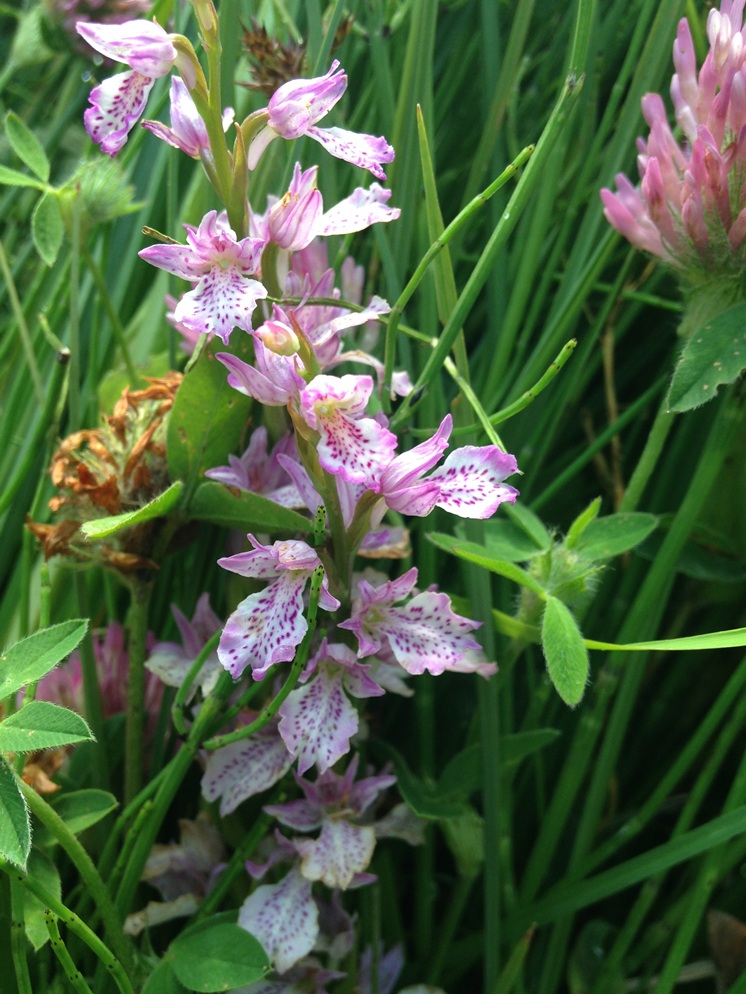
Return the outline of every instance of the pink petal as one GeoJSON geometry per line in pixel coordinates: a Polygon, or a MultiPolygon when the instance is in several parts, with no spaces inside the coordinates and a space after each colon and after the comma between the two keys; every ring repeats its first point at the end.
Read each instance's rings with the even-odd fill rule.
{"type": "Polygon", "coordinates": [[[269,126],[285,139],[294,139],[308,133],[309,127],[325,116],[339,100],[347,87],[347,77],[343,69],[338,72],[340,63],[335,59],[330,69],[324,76],[310,79],[292,80],[280,86],[271,97],[268,107],[269,115],[269,126]]]}
{"type": "Polygon", "coordinates": [[[311,883],[302,877],[297,869],[292,869],[277,885],[260,885],[246,900],[239,911],[238,924],[257,938],[269,956],[278,972],[283,973],[289,969],[312,949],[318,936],[318,910],[311,893],[311,883]]]}
{"type": "Polygon", "coordinates": [[[392,192],[384,189],[378,184],[374,182],[369,189],[358,188],[347,198],[334,206],[321,217],[317,226],[317,234],[325,236],[357,232],[365,229],[375,223],[384,223],[398,219],[401,209],[385,206],[392,192]]]}
{"type": "Polygon", "coordinates": [[[265,730],[253,736],[209,753],[202,783],[202,796],[210,803],[220,798],[220,813],[223,817],[234,811],[244,800],[268,789],[280,780],[291,767],[293,759],[274,727],[269,735],[265,730]]]}
{"type": "Polygon", "coordinates": [[[224,269],[216,265],[202,278],[195,288],[184,295],[179,302],[174,313],[174,318],[191,331],[202,334],[217,334],[227,345],[233,328],[238,327],[247,332],[252,330],[251,318],[258,301],[268,296],[266,288],[256,280],[243,277],[235,266],[224,269]]]}
{"type": "Polygon", "coordinates": [[[296,839],[294,843],[296,849],[302,858],[300,872],[308,881],[320,881],[332,888],[347,889],[357,874],[363,872],[369,864],[375,848],[375,829],[371,826],[356,826],[341,818],[334,819],[326,818],[323,823],[319,839],[296,839]]]}
{"type": "Polygon", "coordinates": [[[479,623],[454,614],[447,594],[429,591],[418,594],[404,606],[390,609],[377,626],[378,631],[387,637],[392,651],[398,663],[411,674],[418,674],[427,671],[435,675],[460,664],[465,651],[480,648],[479,644],[465,633],[479,627],[479,623]]]}
{"type": "Polygon", "coordinates": [[[515,488],[503,483],[504,479],[518,471],[515,457],[502,451],[496,446],[463,446],[450,454],[442,466],[430,474],[429,481],[440,485],[440,494],[436,503],[445,510],[465,518],[486,518],[491,516],[502,502],[515,503],[518,492],[515,488]]]}
{"type": "Polygon", "coordinates": [[[332,766],[351,749],[349,740],[358,730],[358,714],[343,691],[341,674],[322,667],[315,677],[304,686],[293,691],[280,708],[281,717],[279,731],[289,752],[298,759],[298,772],[302,774],[315,764],[321,774],[332,766]]]}
{"type": "Polygon", "coordinates": [[[128,134],[143,112],[150,92],[154,84],[154,79],[132,70],[111,77],[93,89],[89,97],[90,107],[84,112],[84,121],[87,132],[94,142],[101,145],[102,151],[113,157],[126,143],[128,134]]]}
{"type": "Polygon", "coordinates": [[[221,664],[236,680],[250,665],[255,679],[261,680],[274,663],[291,660],[307,629],[307,623],[303,613],[302,593],[308,578],[307,573],[287,572],[260,592],[252,594],[240,603],[227,622],[217,651],[221,664]]]}
{"type": "Polygon", "coordinates": [[[386,175],[381,164],[392,162],[395,156],[394,149],[383,136],[379,137],[357,133],[338,128],[323,129],[311,127],[304,133],[324,146],[329,153],[336,157],[369,170],[377,179],[386,180],[386,175]]]}
{"type": "Polygon", "coordinates": [[[168,74],[176,61],[177,52],[167,32],[156,22],[143,20],[133,20],[119,24],[110,24],[77,22],[76,29],[91,47],[114,61],[124,63],[140,74],[154,78],[158,78],[168,74]]]}

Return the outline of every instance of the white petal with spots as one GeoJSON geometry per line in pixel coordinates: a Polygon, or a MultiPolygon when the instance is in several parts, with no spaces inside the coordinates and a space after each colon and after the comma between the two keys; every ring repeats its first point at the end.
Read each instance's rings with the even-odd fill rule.
{"type": "Polygon", "coordinates": [[[358,730],[358,713],[343,691],[342,673],[321,667],[316,676],[306,684],[292,692],[280,708],[281,717],[279,731],[288,749],[298,760],[298,772],[302,774],[315,764],[322,774],[350,750],[349,740],[358,730]]]}
{"type": "Polygon", "coordinates": [[[238,913],[238,924],[257,938],[280,973],[289,969],[313,948],[319,931],[317,907],[311,895],[311,884],[294,868],[277,885],[260,885],[246,900],[238,913]]]}
{"type": "Polygon", "coordinates": [[[365,870],[373,856],[376,838],[373,826],[357,826],[341,818],[326,818],[323,823],[319,839],[295,839],[294,844],[302,858],[301,873],[310,881],[320,881],[332,888],[346,889],[352,882],[354,877],[365,870]]]}
{"type": "Polygon", "coordinates": [[[202,795],[209,803],[220,798],[220,813],[223,817],[234,811],[244,800],[268,789],[280,780],[290,768],[293,758],[274,728],[271,734],[261,732],[247,739],[230,744],[209,754],[202,782],[202,795]]]}

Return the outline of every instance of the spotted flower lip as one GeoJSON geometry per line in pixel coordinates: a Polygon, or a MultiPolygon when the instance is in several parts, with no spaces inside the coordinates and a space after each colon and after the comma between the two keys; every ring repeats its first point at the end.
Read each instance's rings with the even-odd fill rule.
{"type": "MultiPolygon", "coordinates": [[[[256,680],[261,680],[275,663],[292,660],[308,628],[308,624],[303,614],[303,593],[313,573],[321,564],[316,552],[302,540],[290,540],[267,546],[260,544],[253,535],[248,534],[253,550],[217,560],[220,566],[240,575],[271,581],[262,591],[252,594],[240,603],[227,622],[218,649],[218,656],[223,667],[236,679],[249,667],[256,680]]],[[[323,577],[318,605],[326,611],[335,611],[341,603],[329,592],[327,578],[323,577]]]]}
{"type": "Polygon", "coordinates": [[[156,79],[169,74],[179,55],[168,34],[157,22],[135,20],[122,24],[97,24],[78,22],[76,29],[89,45],[105,56],[128,65],[130,71],[109,78],[93,89],[89,97],[90,106],[84,114],[85,127],[92,140],[113,157],[126,143],[128,134],[144,111],[148,97],[156,79]]]}
{"type": "Polygon", "coordinates": [[[367,169],[378,179],[386,180],[383,164],[393,161],[395,153],[385,138],[352,132],[337,128],[322,129],[315,126],[338,102],[347,87],[347,76],[336,59],[327,73],[323,76],[305,80],[293,80],[280,86],[270,100],[267,110],[267,125],[259,133],[249,148],[248,163],[250,169],[254,169],[267,145],[276,137],[292,140],[306,135],[320,143],[334,156],[367,169]]]}
{"type": "Polygon", "coordinates": [[[228,222],[225,212],[219,214],[214,210],[207,213],[197,228],[186,224],[187,245],[158,244],[139,251],[140,257],[158,268],[196,284],[192,290],[184,294],[174,310],[174,319],[193,332],[201,334],[218,334],[226,345],[235,326],[250,333],[252,327],[251,318],[258,301],[267,296],[267,290],[258,280],[248,278],[257,271],[263,245],[261,240],[252,238],[237,239],[228,222]]]}

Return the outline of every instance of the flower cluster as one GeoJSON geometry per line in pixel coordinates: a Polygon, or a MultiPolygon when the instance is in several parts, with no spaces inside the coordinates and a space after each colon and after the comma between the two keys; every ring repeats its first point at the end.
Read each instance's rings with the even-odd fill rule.
{"type": "Polygon", "coordinates": [[[179,698],[197,714],[225,670],[236,682],[248,674],[255,687],[235,689],[222,737],[207,743],[202,792],[206,801],[218,803],[221,817],[286,778],[293,765],[298,799],[263,807],[285,830],[267,838],[266,864],[246,867],[255,879],[273,876],[252,891],[239,912],[239,922],[260,939],[289,990],[302,983],[315,990],[339,976],[339,956],[353,949],[353,925],[339,905],[339,892],[371,882],[369,868],[378,837],[394,834],[416,844],[419,833],[402,805],[378,817],[377,802],[397,779],[387,770],[358,777],[359,755],[352,753],[344,773],[337,772],[364,728],[363,702],[391,693],[409,695],[408,679],[424,673],[467,672],[489,677],[495,670],[472,635],[480,624],[456,613],[447,594],[434,587],[418,590],[416,566],[393,578],[371,569],[358,572],[357,556],[397,560],[409,554],[408,532],[392,515],[427,516],[437,508],[464,518],[487,518],[519,494],[505,479],[518,471],[515,458],[494,445],[464,446],[446,454],[453,425],[449,414],[427,439],[405,451],[382,410],[384,394],[405,396],[413,389],[406,372],[395,372],[389,384],[375,349],[379,321],[390,311],[384,299],[363,296],[365,273],[348,257],[337,272],[330,264],[326,239],[397,220],[400,212],[378,181],[329,206],[318,187],[318,170],[296,164],[289,187],[259,212],[245,193],[270,141],[308,136],[338,158],[361,167],[382,181],[395,152],[384,138],[319,126],[347,89],[347,76],[335,60],[325,76],[282,83],[263,107],[238,125],[232,154],[223,141],[234,112],[219,112],[206,97],[207,82],[190,60],[186,41],[144,21],[116,39],[91,25],[78,28],[103,53],[126,63],[131,70],[94,89],[85,122],[91,137],[112,155],[119,150],[143,109],[154,80],[178,67],[170,92],[170,125],[145,121],[148,131],[200,162],[226,209],[209,211],[197,225],[187,224],[185,244],[166,239],[139,252],[142,259],[191,285],[171,309],[171,320],[190,348],[217,335],[225,349],[211,353],[226,367],[228,386],[273,411],[251,432],[245,452],[207,470],[208,479],[261,496],[266,504],[296,509],[297,533],[280,539],[250,532],[246,549],[218,559],[220,567],[248,581],[244,596],[222,626],[204,594],[191,621],[175,613],[183,644],[159,643],[146,664],[167,683],[184,687],[179,698]],[[221,627],[219,646],[195,674],[195,660],[221,627]],[[312,954],[335,948],[325,971],[312,954]],[[255,711],[247,706],[255,688],[265,703],[255,711]],[[332,892],[331,904],[319,899],[319,884],[332,892]]]}
{"type": "Polygon", "coordinates": [[[720,10],[710,9],[707,23],[708,53],[698,73],[693,40],[687,19],[681,19],[672,54],[676,71],[670,86],[676,121],[686,140],[681,145],[671,132],[663,99],[653,92],[642,97],[642,113],[651,131],[647,140],[638,139],[638,166],[641,182],[637,189],[623,173],[616,176],[617,194],[605,189],[600,192],[608,221],[636,247],[656,255],[697,283],[709,273],[724,274],[741,272],[746,256],[746,197],[744,193],[746,154],[746,48],[743,35],[743,3],[738,0],[722,0],[720,10]]]}

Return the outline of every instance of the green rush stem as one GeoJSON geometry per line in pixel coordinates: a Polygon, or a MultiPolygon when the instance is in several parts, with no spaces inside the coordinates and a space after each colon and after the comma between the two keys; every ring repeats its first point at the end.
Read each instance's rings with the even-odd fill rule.
{"type": "Polygon", "coordinates": [[[80,335],[80,297],[81,213],[79,187],[78,194],[74,199],[72,214],[70,282],[69,305],[69,346],[71,354],[70,371],[68,386],[68,429],[71,433],[81,428],[81,358],[80,335]]]}
{"type": "MultiPolygon", "coordinates": [[[[624,428],[636,419],[640,413],[669,382],[669,375],[665,374],[633,403],[589,445],[585,447],[582,454],[576,459],[544,489],[538,497],[531,501],[531,509],[535,510],[544,505],[557,493],[562,491],[570,480],[576,477],[580,470],[624,428]]],[[[635,506],[640,494],[634,496],[635,506]]],[[[645,449],[650,445],[650,435],[645,449]]],[[[626,493],[630,492],[628,487],[626,493]]]]}
{"type": "Polygon", "coordinates": [[[49,935],[51,948],[61,965],[73,989],[79,994],[92,994],[91,990],[85,979],[76,967],[61,937],[56,918],[48,907],[44,912],[44,922],[49,935]]]}
{"type": "MultiPolygon", "coordinates": [[[[441,252],[470,218],[489,201],[491,197],[501,189],[531,157],[534,151],[534,145],[523,149],[513,162],[481,193],[474,198],[445,228],[441,235],[431,244],[390,312],[386,333],[385,348],[384,397],[390,396],[391,382],[395,360],[395,351],[396,334],[402,311],[422,280],[434,258],[441,252]]],[[[450,346],[443,352],[446,356],[450,351],[450,346]]],[[[456,329],[456,334],[460,329],[460,324],[456,329]]]]}
{"type": "Polygon", "coordinates": [[[49,385],[44,394],[44,402],[22,459],[18,463],[11,479],[4,485],[0,498],[0,515],[10,506],[21,487],[26,481],[34,464],[43,450],[43,443],[45,435],[54,422],[56,409],[64,388],[70,353],[65,349],[58,354],[50,379],[49,385]]]}
{"type": "Polygon", "coordinates": [[[618,509],[619,512],[626,512],[635,510],[647,484],[657,465],[658,460],[675,420],[675,415],[667,411],[665,399],[658,411],[653,425],[649,433],[644,449],[626,489],[618,509]]]}
{"type": "Polygon", "coordinates": [[[24,918],[24,910],[23,893],[21,885],[11,870],[10,877],[11,913],[10,934],[12,958],[17,982],[18,994],[33,994],[28,967],[24,918]]]}
{"type": "Polygon", "coordinates": [[[118,853],[121,849],[120,837],[126,831],[132,820],[136,818],[140,810],[156,792],[167,773],[169,766],[165,766],[136,796],[121,812],[108,836],[104,849],[99,862],[102,876],[107,876],[112,866],[118,859],[118,853]]]}
{"type": "Polygon", "coordinates": [[[133,362],[126,339],[126,333],[110,295],[98,264],[86,247],[82,246],[81,250],[82,256],[92,276],[102,302],[109,318],[117,343],[133,386],[142,382],[142,378],[138,373],[133,362]]]}
{"type": "Polygon", "coordinates": [[[200,747],[202,740],[214,730],[216,721],[222,723],[221,713],[225,696],[230,693],[234,683],[226,672],[221,677],[213,693],[207,698],[196,716],[187,740],[159,776],[159,782],[150,816],[143,825],[142,830],[137,837],[123,874],[116,896],[116,905],[122,916],[130,910],[142,872],[157,834],[173,800],[200,747]]]}
{"type": "Polygon", "coordinates": [[[135,990],[122,964],[108,947],[84,922],[61,902],[32,878],[0,857],[0,868],[13,880],[19,883],[32,893],[63,922],[76,935],[91,949],[115,981],[121,994],[135,994],[135,990]]]}
{"type": "MultiPolygon", "coordinates": [[[[503,249],[523,210],[528,204],[545,163],[561,133],[569,111],[580,91],[580,81],[570,72],[564,84],[558,100],[543,131],[535,151],[530,157],[504,212],[471,274],[441,334],[436,348],[427,360],[411,394],[405,398],[391,420],[390,426],[394,431],[408,415],[414,399],[440,369],[480,292],[489,277],[499,254],[503,249]]],[[[386,343],[386,360],[393,370],[393,339],[390,318],[386,343]]],[[[586,7],[590,6],[589,0],[581,0],[578,7],[578,17],[587,16],[586,7]]],[[[390,382],[391,371],[387,365],[384,383],[390,382]]]]}
{"type": "Polygon", "coordinates": [[[60,844],[76,867],[88,891],[93,897],[110,941],[116,955],[129,969],[132,965],[132,949],[123,931],[119,916],[110,896],[109,892],[87,852],[56,811],[28,785],[19,779],[19,786],[31,811],[60,844]]]}
{"type": "MultiPolygon", "coordinates": [[[[592,840],[615,759],[621,746],[631,707],[644,672],[645,653],[636,658],[620,653],[613,656],[599,673],[596,683],[596,697],[591,708],[584,711],[532,856],[524,876],[522,894],[524,901],[534,897],[544,877],[574,801],[585,779],[589,763],[595,761],[593,779],[584,800],[579,826],[576,831],[570,866],[574,872],[586,854],[592,840]],[[619,683],[620,690],[611,719],[607,721],[607,712],[619,683]],[[603,732],[606,736],[599,754],[596,742],[603,732]]],[[[727,451],[733,422],[729,396],[726,396],[712,424],[698,468],[691,475],[689,489],[619,633],[619,642],[631,641],[655,626],[665,606],[665,592],[669,590],[675,577],[673,566],[708,495],[727,451]]]]}
{"type": "Polygon", "coordinates": [[[206,660],[217,646],[222,633],[218,631],[212,636],[201,650],[189,669],[188,673],[178,689],[171,710],[173,724],[177,732],[182,736],[186,734],[187,728],[184,712],[191,688],[206,660]]]}
{"type": "Polygon", "coordinates": [[[128,708],[126,722],[125,761],[125,785],[124,796],[125,804],[129,804],[141,789],[143,776],[143,748],[145,719],[144,708],[145,684],[145,659],[147,655],[147,638],[148,612],[153,585],[151,581],[133,578],[130,584],[131,599],[128,617],[129,629],[128,708]]]}
{"type": "Polygon", "coordinates": [[[204,748],[213,750],[246,738],[265,727],[272,719],[284,701],[296,685],[306,664],[316,626],[316,619],[319,593],[323,576],[323,567],[318,567],[314,574],[307,618],[308,628],[299,647],[287,679],[278,693],[253,722],[233,732],[211,738],[203,743],[204,748]]]}
{"type": "Polygon", "coordinates": [[[482,406],[475,392],[469,383],[459,372],[454,361],[447,357],[444,364],[446,370],[457,385],[471,407],[479,422],[479,426],[488,438],[491,444],[498,446],[501,450],[505,451],[505,447],[500,438],[494,429],[486,412],[482,406]]]}
{"type": "Polygon", "coordinates": [[[228,894],[235,880],[241,873],[245,873],[245,861],[250,857],[270,826],[272,819],[262,812],[254,822],[251,829],[231,856],[227,865],[218,878],[214,886],[205,897],[194,917],[195,922],[211,914],[219,908],[223,900],[228,894]]]}
{"type": "MultiPolygon", "coordinates": [[[[105,740],[104,714],[93,643],[92,633],[89,627],[79,646],[83,684],[85,715],[98,742],[102,744],[105,740]]],[[[74,578],[76,599],[80,617],[90,617],[87,578],[86,574],[77,571],[74,578]]],[[[106,790],[109,786],[109,770],[106,749],[101,747],[94,750],[95,776],[96,786],[106,790]]]]}
{"type": "Polygon", "coordinates": [[[38,407],[44,407],[45,396],[42,378],[36,359],[31,336],[8,262],[2,241],[0,239],[0,270],[5,281],[12,310],[17,323],[22,346],[27,361],[38,407]]]}
{"type": "MultiPolygon", "coordinates": [[[[712,891],[720,877],[723,860],[731,846],[727,844],[722,844],[708,851],[704,856],[694,887],[689,889],[686,912],[675,933],[669,952],[654,989],[654,994],[670,994],[676,983],[676,978],[685,960],[704,911],[709,901],[712,891]]],[[[743,755],[722,810],[723,814],[731,812],[742,804],[746,795],[746,755],[743,755]]],[[[742,729],[743,714],[738,722],[733,722],[738,729],[742,729]]]]}
{"type": "Polygon", "coordinates": [[[431,961],[426,983],[436,986],[440,978],[447,956],[451,951],[451,947],[460,921],[464,912],[473,883],[473,879],[465,876],[460,876],[454,887],[447,905],[447,912],[443,920],[435,946],[435,951],[431,961]]]}

